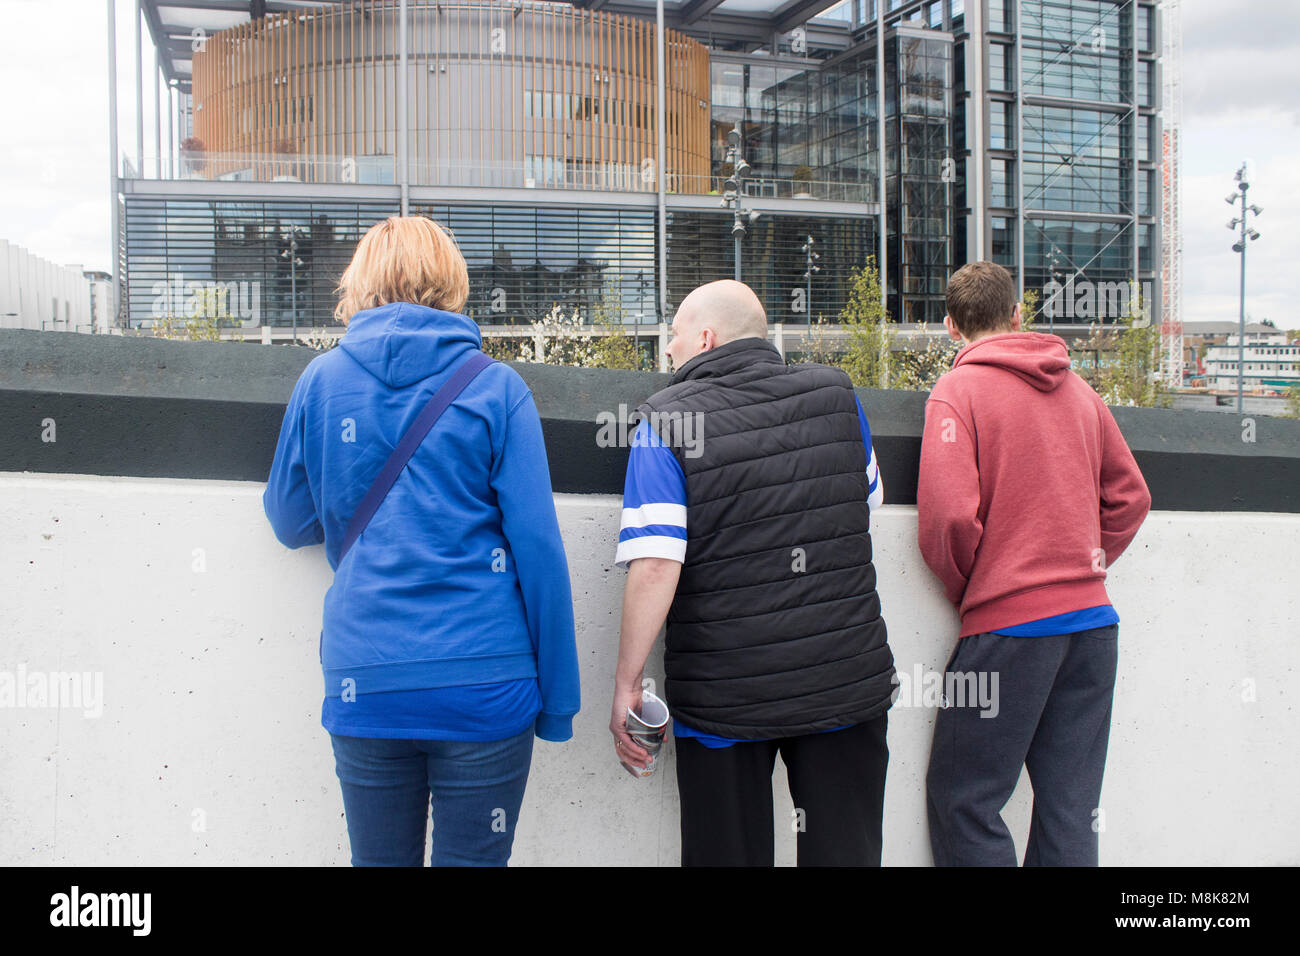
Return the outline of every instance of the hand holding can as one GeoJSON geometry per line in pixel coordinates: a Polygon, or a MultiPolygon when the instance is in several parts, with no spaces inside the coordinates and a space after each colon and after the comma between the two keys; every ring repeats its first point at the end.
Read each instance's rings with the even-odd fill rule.
{"type": "Polygon", "coordinates": [[[623,766],[635,777],[647,777],[653,774],[657,766],[658,755],[662,747],[669,718],[668,708],[664,702],[651,692],[643,690],[640,715],[628,707],[625,725],[628,734],[640,747],[650,754],[650,760],[644,768],[636,768],[624,763],[623,766]]]}

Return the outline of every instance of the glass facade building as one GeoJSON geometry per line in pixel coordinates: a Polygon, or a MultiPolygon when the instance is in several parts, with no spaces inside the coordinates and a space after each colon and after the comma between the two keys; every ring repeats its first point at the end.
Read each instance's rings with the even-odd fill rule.
{"type": "Polygon", "coordinates": [[[1120,320],[1121,314],[1075,315],[1070,303],[1059,302],[1060,287],[1139,281],[1153,315],[1158,313],[1158,269],[1159,187],[1156,179],[1159,105],[1157,13],[1155,4],[1101,0],[990,0],[984,6],[989,69],[983,102],[989,117],[987,213],[991,257],[1016,271],[1027,288],[1038,291],[1049,321],[1120,320]]]}
{"type": "Polygon", "coordinates": [[[744,203],[760,214],[742,243],[742,276],[761,296],[772,322],[834,321],[848,297],[852,271],[872,258],[883,268],[885,302],[894,321],[941,322],[947,278],[964,262],[985,257],[1002,263],[1047,306],[1055,284],[1138,280],[1158,300],[1158,18],[1155,4],[1130,0],[882,0],[667,2],[665,116],[657,116],[654,4],[643,0],[601,3],[407,1],[407,30],[399,30],[400,0],[267,4],[263,15],[215,30],[202,45],[188,40],[205,5],[143,2],[175,86],[168,147],[118,179],[121,322],[137,327],[179,308],[186,288],[234,297],[245,326],[332,325],[333,288],[363,230],[404,208],[451,228],[471,268],[470,314],[485,325],[524,325],[559,307],[656,327],[693,286],[733,274],[732,217],[719,205],[730,165],[727,134],[739,128],[745,161],[744,203]],[[802,247],[810,236],[822,258],[809,284],[802,247]],[[664,176],[657,171],[659,121],[664,124],[664,176]]]}

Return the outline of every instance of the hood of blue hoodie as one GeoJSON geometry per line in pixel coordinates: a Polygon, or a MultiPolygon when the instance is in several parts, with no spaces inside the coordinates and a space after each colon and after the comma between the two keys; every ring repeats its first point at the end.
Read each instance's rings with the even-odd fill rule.
{"type": "Polygon", "coordinates": [[[481,347],[481,333],[476,322],[464,315],[401,301],[358,312],[352,316],[340,346],[371,374],[391,388],[402,388],[444,371],[468,352],[481,347]]]}
{"type": "Polygon", "coordinates": [[[1071,366],[1067,345],[1060,336],[1031,332],[1015,332],[987,336],[962,348],[955,358],[953,368],[976,365],[985,365],[1006,369],[1044,393],[1052,391],[1066,380],[1071,366]]]}

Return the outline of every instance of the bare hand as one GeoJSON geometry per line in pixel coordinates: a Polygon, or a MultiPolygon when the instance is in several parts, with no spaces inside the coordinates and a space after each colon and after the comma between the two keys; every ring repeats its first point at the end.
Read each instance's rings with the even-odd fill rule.
{"type": "Polygon", "coordinates": [[[650,763],[651,756],[628,732],[626,726],[626,718],[628,707],[635,713],[640,713],[642,694],[639,683],[631,688],[621,688],[616,684],[611,715],[610,730],[614,738],[616,754],[623,765],[639,773],[650,763]]]}

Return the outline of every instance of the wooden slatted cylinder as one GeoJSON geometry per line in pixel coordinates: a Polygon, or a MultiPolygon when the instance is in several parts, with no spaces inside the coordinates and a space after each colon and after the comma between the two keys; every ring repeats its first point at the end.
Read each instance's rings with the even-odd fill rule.
{"type": "MultiPolygon", "coordinates": [[[[243,170],[260,180],[288,174],[311,181],[338,181],[346,168],[370,175],[373,164],[396,160],[396,83],[407,83],[410,167],[414,183],[522,185],[524,164],[530,161],[537,183],[621,190],[654,190],[653,166],[642,165],[656,154],[655,25],[642,19],[548,3],[506,0],[409,0],[408,74],[398,75],[399,0],[354,0],[350,3],[271,14],[210,36],[194,57],[194,133],[210,156],[206,176],[243,170]]],[[[698,41],[668,29],[665,164],[671,188],[707,190],[710,163],[709,92],[708,52],[698,41]]]]}

